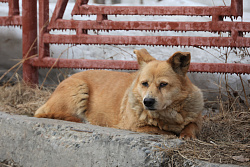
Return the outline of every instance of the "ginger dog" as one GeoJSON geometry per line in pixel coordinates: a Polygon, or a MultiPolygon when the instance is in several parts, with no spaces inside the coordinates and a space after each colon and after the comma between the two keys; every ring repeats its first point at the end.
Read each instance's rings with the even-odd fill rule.
{"type": "Polygon", "coordinates": [[[35,117],[44,118],[50,118],[78,122],[88,122],[92,124],[97,125],[148,133],[161,134],[168,134],[173,133],[182,138],[195,138],[201,128],[202,120],[201,114],[203,107],[203,96],[199,88],[192,84],[186,74],[189,68],[191,56],[189,52],[176,52],[166,61],[158,61],[149,54],[146,49],[142,49],[133,51],[137,56],[137,60],[140,68],[137,72],[133,73],[118,72],[101,70],[91,70],[78,73],[73,75],[59,84],[59,85],[46,103],[35,112],[35,117]]]}

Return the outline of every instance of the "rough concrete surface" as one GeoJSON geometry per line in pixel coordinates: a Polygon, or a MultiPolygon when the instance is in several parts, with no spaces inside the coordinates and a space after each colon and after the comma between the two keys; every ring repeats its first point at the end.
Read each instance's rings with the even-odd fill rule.
{"type": "MultiPolygon", "coordinates": [[[[166,153],[159,151],[159,147],[163,148],[170,147],[175,147],[183,143],[184,141],[177,139],[164,139],[164,136],[139,133],[97,126],[87,124],[75,123],[57,120],[43,119],[39,119],[31,117],[16,115],[11,115],[1,112],[0,113],[0,162],[10,160],[24,167],[67,167],[71,166],[78,167],[113,167],[120,166],[133,167],[156,166],[169,166],[170,160],[166,153]]],[[[195,165],[186,161],[182,166],[206,166],[213,167],[236,166],[232,165],[213,164],[204,162],[200,162],[195,165]]]]}

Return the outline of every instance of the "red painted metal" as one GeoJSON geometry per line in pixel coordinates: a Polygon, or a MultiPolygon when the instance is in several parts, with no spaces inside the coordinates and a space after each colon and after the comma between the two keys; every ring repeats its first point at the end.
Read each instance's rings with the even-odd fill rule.
{"type": "Polygon", "coordinates": [[[30,64],[31,64],[34,66],[45,68],[51,68],[49,67],[60,68],[70,68],[89,69],[123,69],[134,70],[138,69],[138,65],[136,61],[132,61],[116,60],[100,60],[80,59],[58,59],[47,57],[46,57],[42,59],[36,58],[30,60],[30,64]]]}
{"type": "Polygon", "coordinates": [[[243,16],[243,0],[231,0],[231,16],[236,16],[234,17],[243,16]]]}
{"type": "Polygon", "coordinates": [[[76,3],[72,12],[72,15],[96,15],[100,14],[111,15],[176,15],[197,16],[215,16],[213,15],[222,16],[233,16],[237,17],[243,15],[243,0],[231,0],[231,6],[205,7],[191,6],[187,7],[181,6],[167,6],[169,7],[163,6],[103,6],[87,5],[87,3],[79,3],[83,0],[78,0],[76,3]]]}
{"type": "Polygon", "coordinates": [[[227,16],[231,16],[231,10],[230,12],[231,7],[199,7],[195,6],[191,7],[175,6],[142,6],[144,7],[138,6],[104,6],[86,5],[83,5],[79,6],[75,6],[75,7],[72,12],[72,15],[96,15],[100,14],[113,15],[176,15],[197,16],[207,16],[216,15],[227,16]]]}
{"type": "Polygon", "coordinates": [[[21,26],[22,24],[22,17],[20,16],[19,7],[19,0],[0,0],[0,2],[7,3],[9,4],[9,11],[8,16],[0,16],[0,26],[21,26]]]}
{"type": "MultiPolygon", "coordinates": [[[[78,59],[58,59],[47,57],[46,57],[42,59],[37,58],[31,59],[29,63],[33,66],[44,68],[51,68],[49,67],[58,68],[69,68],[90,69],[117,69],[115,70],[122,69],[133,70],[137,70],[139,66],[138,65],[136,61],[113,60],[100,60],[78,59]]],[[[232,63],[191,63],[189,71],[194,72],[203,72],[218,73],[216,72],[225,73],[231,73],[244,74],[249,73],[250,69],[250,66],[246,64],[232,63]]]]}
{"type": "Polygon", "coordinates": [[[143,31],[141,30],[152,31],[196,31],[219,32],[229,32],[233,29],[237,31],[244,32],[250,32],[250,28],[249,23],[241,22],[234,22],[218,21],[215,27],[213,22],[181,22],[153,21],[117,21],[103,20],[103,21],[99,23],[99,22],[91,20],[82,21],[76,20],[68,20],[58,19],[54,22],[50,24],[48,28],[49,30],[56,29],[60,30],[67,29],[75,29],[98,30],[138,30],[143,31]]]}
{"type": "Polygon", "coordinates": [[[250,38],[238,37],[236,41],[230,37],[202,37],[196,38],[198,37],[176,36],[127,36],[95,35],[91,35],[91,36],[83,34],[77,35],[60,35],[44,34],[43,38],[44,43],[59,44],[57,43],[64,44],[107,44],[112,45],[110,44],[117,45],[153,45],[176,46],[197,46],[218,47],[216,46],[226,47],[230,46],[231,47],[250,47],[250,38]]]}
{"type": "Polygon", "coordinates": [[[22,0],[22,11],[23,29],[22,33],[23,41],[22,47],[23,51],[23,60],[25,60],[23,64],[23,79],[26,83],[31,84],[38,84],[38,68],[34,66],[31,65],[28,60],[37,55],[37,2],[36,0],[32,0],[26,1],[28,0],[22,0]]]}
{"type": "Polygon", "coordinates": [[[44,43],[44,34],[49,33],[48,27],[49,21],[49,0],[40,0],[39,3],[39,59],[40,57],[41,59],[47,55],[48,57],[49,53],[49,43],[44,43]]]}
{"type": "MultiPolygon", "coordinates": [[[[51,58],[49,54],[49,44],[83,44],[87,45],[91,44],[138,45],[150,45],[177,46],[232,47],[250,47],[250,38],[242,35],[245,32],[250,32],[250,22],[237,22],[223,21],[224,17],[243,17],[243,0],[231,0],[231,6],[203,7],[191,6],[181,7],[173,6],[169,7],[155,6],[102,6],[88,5],[88,0],[77,0],[72,11],[72,15],[96,15],[96,20],[67,20],[63,19],[63,15],[69,0],[58,0],[50,22],[49,21],[49,0],[39,0],[39,57],[33,58],[27,61],[30,67],[55,68],[71,68],[94,69],[126,69],[133,70],[138,68],[136,61],[109,60],[61,59],[51,58]],[[193,31],[216,32],[229,32],[232,36],[226,37],[174,36],[130,36],[100,35],[89,35],[87,30],[104,31],[128,30],[165,31],[193,31]],[[164,15],[207,16],[211,16],[213,20],[206,22],[179,22],[157,21],[113,21],[108,19],[109,15],[164,15]],[[50,31],[56,29],[62,30],[69,29],[76,31],[76,35],[50,34],[50,31]]],[[[248,64],[192,63],[190,67],[190,72],[198,72],[250,74],[250,65],[248,64]]]]}

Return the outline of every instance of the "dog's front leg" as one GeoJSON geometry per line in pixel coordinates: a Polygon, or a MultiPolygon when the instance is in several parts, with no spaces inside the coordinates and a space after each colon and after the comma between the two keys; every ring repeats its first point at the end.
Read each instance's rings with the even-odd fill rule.
{"type": "Polygon", "coordinates": [[[196,134],[198,133],[199,129],[199,128],[196,123],[190,122],[192,123],[190,123],[184,127],[185,128],[181,131],[180,136],[180,138],[191,139],[196,139],[196,134]]]}

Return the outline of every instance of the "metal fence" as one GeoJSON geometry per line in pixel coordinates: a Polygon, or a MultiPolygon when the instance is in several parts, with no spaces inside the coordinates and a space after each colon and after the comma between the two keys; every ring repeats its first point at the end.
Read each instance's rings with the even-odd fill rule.
{"type": "MultiPolygon", "coordinates": [[[[136,61],[112,60],[99,60],[77,59],[58,59],[50,57],[50,44],[83,44],[120,45],[139,45],[166,46],[217,47],[250,47],[250,38],[243,35],[245,33],[250,31],[250,22],[242,22],[224,21],[225,17],[243,17],[243,0],[231,0],[231,6],[216,6],[212,7],[208,6],[205,7],[193,6],[104,6],[88,5],[88,0],[77,0],[72,11],[72,15],[96,15],[96,20],[67,20],[63,19],[63,15],[69,0],[58,0],[50,22],[49,20],[49,0],[39,0],[39,39],[37,40],[37,27],[36,28],[37,18],[37,7],[36,0],[31,0],[27,1],[23,0],[23,19],[22,17],[23,27],[23,55],[25,61],[23,67],[23,77],[26,82],[38,84],[38,67],[51,68],[73,68],[96,69],[122,69],[133,70],[138,68],[136,61]],[[231,35],[227,37],[221,37],[177,36],[147,36],[93,35],[87,34],[89,30],[103,31],[128,30],[136,30],[141,31],[145,30],[152,31],[191,31],[214,32],[229,32],[231,35]],[[147,21],[113,21],[108,19],[110,15],[160,15],[165,16],[170,15],[199,16],[208,16],[212,17],[212,21],[201,22],[147,21]],[[51,34],[50,31],[55,29],[60,30],[72,29],[76,31],[76,35],[51,34]],[[37,51],[37,41],[38,41],[39,54],[37,51]]],[[[195,72],[208,72],[213,73],[218,72],[223,73],[250,74],[250,64],[228,63],[191,63],[190,71],[195,72]]]]}
{"type": "Polygon", "coordinates": [[[9,9],[8,16],[0,16],[0,26],[21,26],[22,24],[22,17],[20,16],[19,7],[19,0],[0,0],[0,6],[2,2],[3,3],[8,3],[9,9]]]}

